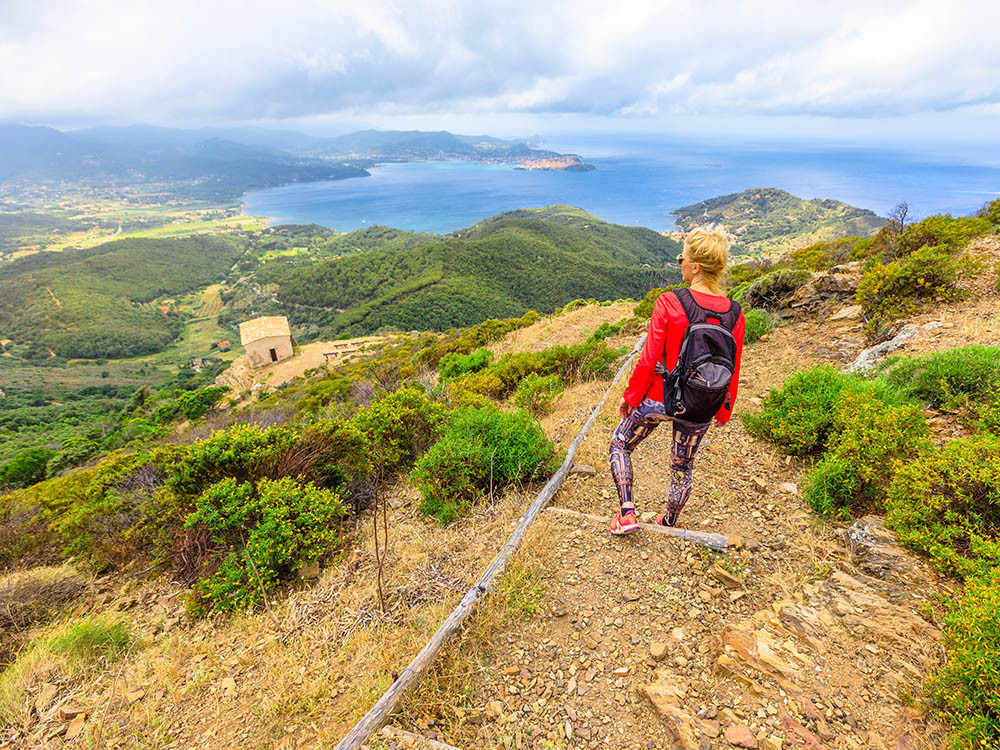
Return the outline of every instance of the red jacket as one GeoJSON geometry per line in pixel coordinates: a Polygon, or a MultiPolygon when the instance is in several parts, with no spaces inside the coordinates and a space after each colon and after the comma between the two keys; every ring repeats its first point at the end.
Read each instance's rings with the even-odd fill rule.
{"type": "MultiPolygon", "coordinates": [[[[656,364],[662,361],[666,346],[666,366],[669,371],[675,367],[688,322],[682,306],[674,292],[667,292],[660,295],[655,304],[644,348],[624,394],[625,401],[632,407],[637,407],[644,397],[664,402],[663,377],[654,372],[656,364]]],[[[733,332],[737,347],[735,366],[729,392],[729,409],[723,406],[715,417],[721,423],[729,422],[737,393],[741,358],[745,329],[745,319],[742,311],[733,332]]],[[[729,309],[730,302],[728,298],[691,290],[695,302],[706,309],[723,312],[729,309]]]]}

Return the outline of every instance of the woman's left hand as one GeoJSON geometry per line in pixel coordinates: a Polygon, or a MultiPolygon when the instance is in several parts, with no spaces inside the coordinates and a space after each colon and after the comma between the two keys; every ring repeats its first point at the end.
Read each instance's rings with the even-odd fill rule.
{"type": "Polygon", "coordinates": [[[619,414],[622,419],[627,419],[630,415],[633,409],[633,407],[628,404],[624,397],[622,397],[618,409],[619,414]]]}

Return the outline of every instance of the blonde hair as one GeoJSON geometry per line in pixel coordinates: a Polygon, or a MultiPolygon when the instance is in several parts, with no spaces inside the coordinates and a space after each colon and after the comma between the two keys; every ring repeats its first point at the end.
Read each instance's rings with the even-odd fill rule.
{"type": "Polygon", "coordinates": [[[687,232],[684,241],[684,248],[689,262],[700,264],[702,281],[711,288],[723,294],[725,285],[725,273],[729,260],[730,236],[722,226],[714,224],[705,226],[697,226],[687,232]]]}

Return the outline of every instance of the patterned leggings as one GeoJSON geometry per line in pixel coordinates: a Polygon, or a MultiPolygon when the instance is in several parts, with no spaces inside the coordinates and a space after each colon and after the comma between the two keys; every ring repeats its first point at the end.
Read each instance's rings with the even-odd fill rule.
{"type": "Polygon", "coordinates": [[[647,398],[627,418],[622,420],[612,435],[609,453],[611,471],[618,491],[620,503],[623,508],[635,508],[632,494],[633,472],[630,457],[633,450],[663,421],[673,421],[673,431],[670,464],[671,473],[668,495],[668,514],[679,514],[690,496],[691,491],[694,459],[698,446],[712,423],[697,424],[670,418],[665,413],[663,403],[647,398]]]}

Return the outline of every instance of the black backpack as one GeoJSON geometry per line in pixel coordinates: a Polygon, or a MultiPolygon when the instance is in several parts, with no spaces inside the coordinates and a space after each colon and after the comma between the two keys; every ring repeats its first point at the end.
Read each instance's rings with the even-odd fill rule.
{"type": "Polygon", "coordinates": [[[741,313],[741,306],[732,300],[728,312],[719,312],[705,309],[698,304],[688,288],[682,288],[674,291],[689,321],[682,343],[675,368],[671,372],[666,369],[666,351],[662,363],[657,363],[656,372],[664,376],[664,401],[666,414],[694,423],[708,423],[723,406],[729,407],[729,388],[735,368],[737,348],[733,331],[741,313]]]}

